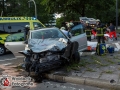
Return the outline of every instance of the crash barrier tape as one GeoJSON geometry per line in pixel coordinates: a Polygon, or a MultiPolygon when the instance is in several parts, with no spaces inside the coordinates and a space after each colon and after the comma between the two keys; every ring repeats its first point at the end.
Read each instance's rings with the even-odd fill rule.
{"type": "Polygon", "coordinates": [[[52,74],[46,74],[45,76],[49,79],[62,82],[67,82],[77,84],[87,85],[92,86],[103,88],[113,89],[118,90],[120,90],[120,85],[117,83],[110,83],[110,81],[108,80],[99,79],[91,78],[78,77],[68,76],[64,76],[52,74]]]}

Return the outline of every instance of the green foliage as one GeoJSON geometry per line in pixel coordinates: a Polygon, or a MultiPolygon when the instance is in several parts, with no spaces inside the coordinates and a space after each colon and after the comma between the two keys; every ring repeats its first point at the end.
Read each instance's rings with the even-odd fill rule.
{"type": "Polygon", "coordinates": [[[64,17],[60,18],[57,18],[56,23],[56,25],[59,29],[61,27],[61,23],[64,22],[64,17]]]}
{"type": "MultiPolygon", "coordinates": [[[[4,16],[9,16],[7,17],[16,16],[27,16],[34,17],[35,15],[35,7],[33,2],[31,1],[32,2],[28,3],[29,0],[7,0],[6,4],[7,3],[10,3],[12,5],[10,6],[4,6],[4,10],[5,14],[4,16]],[[29,6],[30,4],[30,8],[29,6]]],[[[54,18],[53,17],[53,16],[46,11],[45,8],[46,6],[41,4],[41,1],[39,0],[35,0],[37,9],[37,16],[39,20],[43,23],[45,23],[54,18]]],[[[0,8],[0,12],[1,11],[3,10],[0,8]]],[[[2,6],[1,4],[0,6],[1,8],[2,6]]]]}
{"type": "MultiPolygon", "coordinates": [[[[37,6],[37,10],[38,20],[39,18],[41,22],[45,23],[52,19],[54,19],[53,18],[52,14],[57,13],[62,13],[64,14],[64,18],[58,19],[57,26],[60,26],[60,23],[64,21],[68,21],[72,20],[77,21],[79,20],[79,17],[84,16],[99,19],[103,22],[108,22],[115,21],[116,14],[116,0],[84,0],[35,0],[37,6]]],[[[5,0],[8,1],[6,2],[11,4],[11,6],[5,6],[4,11],[5,9],[5,16],[35,16],[35,9],[34,4],[32,1],[30,4],[31,7],[29,7],[28,0],[5,0]]],[[[120,15],[120,1],[118,0],[118,6],[119,10],[118,11],[120,15]]],[[[0,14],[3,9],[3,6],[1,2],[0,7],[0,14]]]]}
{"type": "MultiPolygon", "coordinates": [[[[75,15],[79,16],[79,17],[76,18],[79,19],[80,15],[81,16],[85,16],[94,18],[98,19],[97,18],[101,20],[103,22],[107,22],[114,21],[115,19],[115,12],[116,6],[115,8],[116,2],[116,0],[93,0],[95,1],[91,0],[42,0],[42,4],[45,5],[47,5],[46,8],[47,11],[51,13],[55,12],[60,13],[65,13],[63,14],[69,18],[70,16],[73,21],[75,16],[76,17],[75,15]]],[[[119,0],[118,1],[118,3],[120,3],[119,0]]],[[[65,18],[64,18],[65,20],[67,19],[65,18]]],[[[119,12],[120,14],[120,11],[119,12]]]]}

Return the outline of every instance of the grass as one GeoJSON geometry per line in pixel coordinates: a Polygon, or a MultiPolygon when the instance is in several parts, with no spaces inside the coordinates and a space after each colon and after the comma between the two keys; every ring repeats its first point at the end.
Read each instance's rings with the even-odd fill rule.
{"type": "Polygon", "coordinates": [[[120,62],[120,58],[119,60],[116,61],[120,62]]]}
{"type": "Polygon", "coordinates": [[[72,70],[79,70],[80,66],[80,64],[78,63],[72,63],[72,64],[66,67],[66,68],[68,72],[72,70]]]}
{"type": "Polygon", "coordinates": [[[105,60],[109,62],[109,63],[114,64],[114,62],[112,60],[108,59],[105,60]]]}
{"type": "Polygon", "coordinates": [[[114,56],[113,58],[115,59],[119,59],[118,56],[114,56]]]}
{"type": "Polygon", "coordinates": [[[92,64],[91,63],[84,59],[85,60],[81,60],[80,63],[73,63],[70,65],[66,67],[67,71],[76,70],[80,70],[80,67],[85,67],[86,69],[86,65],[92,64]]]}
{"type": "Polygon", "coordinates": [[[94,60],[94,64],[95,63],[101,66],[108,66],[108,64],[104,64],[97,60],[94,60]]]}
{"type": "MultiPolygon", "coordinates": [[[[84,60],[81,60],[80,63],[75,64],[75,63],[72,64],[66,67],[67,71],[74,70],[80,70],[81,66],[82,67],[86,68],[86,72],[87,71],[95,72],[96,71],[90,68],[88,68],[90,64],[91,65],[98,65],[96,67],[100,68],[102,66],[107,66],[111,64],[112,64],[116,63],[112,60],[117,59],[119,58],[116,56],[113,57],[114,59],[106,57],[107,56],[92,56],[88,58],[84,58],[84,60]],[[103,60],[104,60],[104,61],[103,62],[103,60]],[[107,63],[104,63],[105,62],[107,63]]],[[[111,71],[106,71],[106,73],[111,73],[111,71]]],[[[120,62],[120,59],[119,60],[120,62]]]]}
{"type": "Polygon", "coordinates": [[[87,68],[86,71],[95,72],[96,72],[96,71],[90,68],[87,68]]]}
{"type": "Polygon", "coordinates": [[[103,73],[112,74],[114,72],[110,70],[105,70],[107,71],[103,71],[103,73]]]}
{"type": "Polygon", "coordinates": [[[120,67],[117,69],[120,70],[120,67]]]}

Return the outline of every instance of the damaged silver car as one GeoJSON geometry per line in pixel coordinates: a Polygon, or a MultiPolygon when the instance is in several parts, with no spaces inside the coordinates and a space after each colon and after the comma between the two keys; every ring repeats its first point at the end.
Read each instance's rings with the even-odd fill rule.
{"type": "MultiPolygon", "coordinates": [[[[17,52],[20,51],[25,50],[26,43],[25,45],[24,41],[25,43],[24,38],[24,33],[20,32],[22,33],[17,33],[9,35],[6,39],[5,43],[5,47],[10,51],[13,53],[16,58],[23,58],[25,57],[21,54],[17,52]]],[[[79,44],[78,52],[79,50],[79,52],[83,51],[87,49],[87,39],[86,34],[83,28],[82,24],[77,24],[79,25],[74,26],[71,30],[72,37],[68,39],[70,39],[70,41],[77,41],[79,44]]],[[[56,31],[57,30],[57,32],[58,30],[60,35],[60,33],[64,36],[62,37],[66,39],[69,38],[63,34],[57,27],[57,29],[56,28],[51,28],[51,29],[56,29],[56,30],[54,30],[53,30],[54,34],[56,31]]],[[[36,39],[41,38],[43,37],[32,36],[31,38],[30,34],[28,38],[30,39],[34,38],[38,38],[36,39]]],[[[35,30],[30,30],[30,33],[34,33],[37,31],[35,30]]],[[[55,38],[58,36],[51,36],[55,38]]],[[[44,36],[46,37],[50,36],[48,35],[44,36]]],[[[45,29],[47,29],[46,27],[45,29]]]]}
{"type": "MultiPolygon", "coordinates": [[[[45,28],[36,30],[32,30],[29,32],[28,39],[29,40],[25,41],[26,45],[25,50],[21,50],[18,52],[25,56],[24,61],[25,66],[25,70],[30,74],[31,72],[35,72],[35,74],[40,76],[41,74],[52,69],[59,67],[67,63],[68,64],[73,61],[78,63],[80,60],[80,56],[79,51],[84,50],[87,48],[87,40],[86,35],[82,30],[78,32],[79,31],[75,31],[79,29],[77,27],[72,29],[74,31],[71,31],[73,36],[70,38],[65,35],[62,31],[55,27],[51,28],[45,28]],[[83,42],[79,41],[82,40],[83,40],[83,42]]],[[[6,42],[6,46],[8,43],[9,42],[6,42]]]]}

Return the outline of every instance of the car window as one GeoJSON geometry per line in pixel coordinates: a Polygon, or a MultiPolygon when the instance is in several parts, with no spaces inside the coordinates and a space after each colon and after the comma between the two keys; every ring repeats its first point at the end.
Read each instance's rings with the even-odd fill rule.
{"type": "Polygon", "coordinates": [[[47,30],[43,30],[35,31],[31,32],[31,38],[34,39],[41,39],[54,38],[66,38],[63,34],[63,33],[56,29],[45,29],[47,30]]]}
{"type": "Polygon", "coordinates": [[[71,29],[71,32],[72,36],[77,36],[84,33],[82,24],[80,24],[76,26],[71,29]]]}
{"type": "Polygon", "coordinates": [[[9,34],[14,33],[23,32],[26,25],[29,25],[29,22],[16,22],[12,23],[0,23],[0,33],[11,33],[9,34]]]}
{"type": "Polygon", "coordinates": [[[6,42],[13,42],[24,41],[24,33],[15,33],[17,34],[12,34],[8,36],[7,35],[6,42]]]}
{"type": "Polygon", "coordinates": [[[41,23],[37,22],[33,22],[34,29],[38,29],[43,28],[43,25],[41,23]]]}

